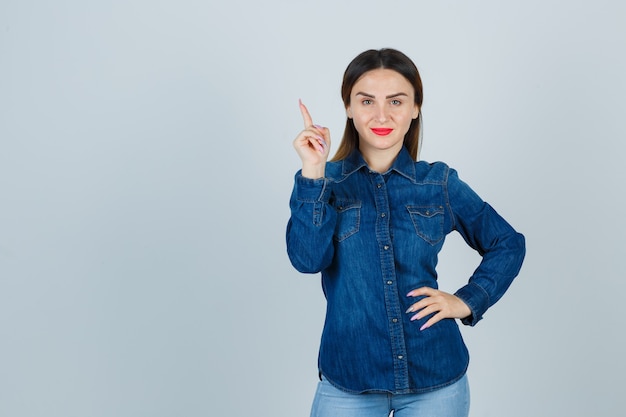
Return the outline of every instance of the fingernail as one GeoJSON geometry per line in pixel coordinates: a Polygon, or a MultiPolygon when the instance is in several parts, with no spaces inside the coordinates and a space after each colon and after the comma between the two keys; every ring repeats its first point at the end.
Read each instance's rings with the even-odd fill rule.
{"type": "Polygon", "coordinates": [[[324,127],[316,124],[313,125],[313,126],[319,129],[324,129],[324,127]]]}
{"type": "Polygon", "coordinates": [[[418,320],[418,314],[416,314],[410,318],[410,321],[413,321],[418,320]]]}
{"type": "Polygon", "coordinates": [[[319,137],[318,138],[318,139],[323,146],[326,147],[327,145],[326,141],[323,138],[319,137]]]}
{"type": "Polygon", "coordinates": [[[409,307],[406,311],[405,313],[407,313],[407,314],[412,312],[413,311],[413,307],[409,307]]]}
{"type": "Polygon", "coordinates": [[[426,329],[427,327],[425,323],[420,329],[420,331],[422,331],[426,329]]]}

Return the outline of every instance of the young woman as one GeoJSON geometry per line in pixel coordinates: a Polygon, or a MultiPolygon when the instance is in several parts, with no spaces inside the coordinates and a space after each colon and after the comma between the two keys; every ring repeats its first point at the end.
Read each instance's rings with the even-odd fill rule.
{"type": "Polygon", "coordinates": [[[500,299],[519,271],[525,254],[524,238],[457,176],[457,172],[441,162],[432,164],[418,160],[421,127],[422,85],[417,68],[406,55],[394,49],[367,50],[353,60],[346,69],[341,90],[347,116],[345,131],[334,160],[327,162],[331,143],[328,128],[314,124],[306,107],[300,103],[305,128],[295,139],[294,146],[302,161],[302,169],[297,173],[290,202],[291,216],[287,228],[287,251],[293,266],[303,273],[322,273],[322,287],[327,300],[327,310],[319,354],[320,380],[313,404],[311,417],[387,417],[393,409],[395,417],[432,416],[450,417],[467,416],[469,411],[469,392],[466,374],[469,357],[455,318],[472,327],[480,320],[487,309],[500,299]],[[483,258],[467,284],[453,294],[438,290],[436,263],[446,235],[454,230],[458,232],[483,258]]]}

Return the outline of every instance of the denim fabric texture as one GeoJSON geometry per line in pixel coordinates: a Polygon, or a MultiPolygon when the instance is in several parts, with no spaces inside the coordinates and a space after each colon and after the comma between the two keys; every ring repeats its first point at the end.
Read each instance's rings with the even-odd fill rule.
{"type": "Polygon", "coordinates": [[[464,376],[469,362],[469,356],[455,319],[445,319],[422,331],[421,327],[429,317],[411,322],[406,310],[419,299],[406,296],[409,291],[425,286],[438,289],[436,268],[438,256],[447,234],[455,230],[483,257],[467,284],[454,293],[469,306],[472,314],[461,322],[472,326],[481,320],[485,311],[500,299],[520,270],[525,253],[525,240],[490,205],[485,202],[444,163],[414,162],[404,147],[389,171],[382,174],[370,170],[358,150],[342,161],[327,163],[325,177],[320,179],[307,179],[297,172],[290,202],[291,216],[287,228],[287,252],[294,267],[302,273],[321,273],[323,290],[327,301],[326,317],[319,352],[319,371],[335,386],[350,393],[383,392],[398,394],[427,392],[450,385],[464,376]]]}
{"type": "Polygon", "coordinates": [[[467,417],[469,413],[470,401],[470,394],[467,376],[463,376],[459,381],[440,389],[423,393],[411,394],[402,394],[376,393],[358,394],[348,393],[333,386],[324,377],[318,384],[311,410],[310,417],[388,417],[393,410],[393,417],[414,417],[418,416],[431,417],[467,417]]]}

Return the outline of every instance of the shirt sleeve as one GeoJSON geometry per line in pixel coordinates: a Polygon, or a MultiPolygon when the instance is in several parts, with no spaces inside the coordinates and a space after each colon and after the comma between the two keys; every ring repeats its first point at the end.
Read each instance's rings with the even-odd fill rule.
{"type": "Polygon", "coordinates": [[[470,278],[467,285],[460,288],[455,294],[467,304],[473,314],[461,320],[463,324],[474,326],[482,319],[485,312],[501,298],[519,272],[525,255],[525,238],[508,223],[487,203],[482,200],[469,186],[459,179],[456,171],[450,168],[447,184],[448,203],[452,212],[454,227],[462,236],[469,246],[476,250],[482,257],[481,262],[470,278]]]}
{"type": "Polygon", "coordinates": [[[291,216],[288,223],[286,232],[287,252],[292,265],[299,271],[305,273],[317,273],[331,264],[334,255],[333,236],[337,215],[335,210],[329,203],[332,190],[332,182],[327,178],[313,179],[303,177],[300,170],[295,177],[294,186],[290,201],[291,216]]]}

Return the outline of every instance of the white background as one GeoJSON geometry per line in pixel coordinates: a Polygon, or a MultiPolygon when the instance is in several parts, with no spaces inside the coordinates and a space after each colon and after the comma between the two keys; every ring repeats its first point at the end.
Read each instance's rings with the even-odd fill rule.
{"type": "MultiPolygon", "coordinates": [[[[620,1],[527,0],[523,1],[278,1],[71,1],[0,1],[0,415],[9,417],[162,416],[307,416],[316,383],[316,358],[325,305],[317,276],[303,276],[291,268],[285,253],[284,235],[293,176],[300,163],[290,143],[302,127],[297,101],[302,97],[317,123],[331,127],[335,150],[345,121],[339,91],[342,73],[351,59],[366,48],[395,47],[413,58],[421,72],[425,88],[423,160],[447,162],[527,238],[528,254],[522,272],[507,294],[476,327],[462,329],[471,352],[472,416],[620,416],[626,407],[623,320],[626,315],[624,188],[624,113],[626,109],[626,6],[620,1]]],[[[453,234],[441,256],[441,288],[453,291],[472,273],[479,259],[453,234]]]]}

